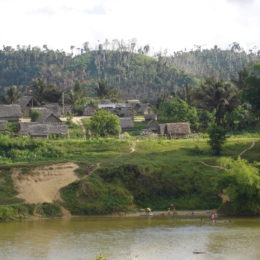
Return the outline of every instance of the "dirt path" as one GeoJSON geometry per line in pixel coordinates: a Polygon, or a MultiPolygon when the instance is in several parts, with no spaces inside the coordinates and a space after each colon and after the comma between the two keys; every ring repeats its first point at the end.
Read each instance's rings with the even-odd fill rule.
{"type": "Polygon", "coordinates": [[[132,142],[134,143],[131,143],[130,147],[130,151],[129,154],[134,153],[136,150],[136,142],[132,142]]]}
{"type": "Polygon", "coordinates": [[[255,141],[253,141],[251,145],[249,145],[251,146],[241,152],[239,155],[240,158],[244,153],[245,153],[250,150],[255,146],[255,141]]]}
{"type": "Polygon", "coordinates": [[[210,165],[202,161],[198,161],[205,166],[218,169],[223,170],[228,170],[224,167],[220,166],[216,166],[210,165]]]}
{"type": "Polygon", "coordinates": [[[18,193],[17,197],[23,199],[27,203],[39,203],[48,202],[50,203],[54,201],[61,200],[60,195],[60,189],[79,179],[74,172],[78,167],[78,165],[71,163],[62,163],[64,164],[59,164],[44,166],[35,167],[27,173],[23,173],[20,169],[15,169],[12,175],[13,180],[15,188],[18,193]]]}

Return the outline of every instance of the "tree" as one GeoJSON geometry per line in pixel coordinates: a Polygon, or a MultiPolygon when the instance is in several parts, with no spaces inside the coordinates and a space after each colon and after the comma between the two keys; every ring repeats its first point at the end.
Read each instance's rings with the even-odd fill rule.
{"type": "Polygon", "coordinates": [[[218,125],[225,126],[225,114],[232,111],[239,105],[240,101],[239,102],[238,91],[236,87],[230,83],[222,81],[223,80],[218,81],[212,78],[208,78],[203,82],[195,95],[198,105],[199,106],[211,112],[215,112],[215,120],[218,125]]]}
{"type": "Polygon", "coordinates": [[[95,115],[91,117],[88,127],[91,132],[94,136],[106,137],[109,136],[116,136],[120,134],[121,130],[120,125],[120,121],[118,117],[105,110],[99,110],[95,115]]]}
{"type": "Polygon", "coordinates": [[[198,117],[196,108],[188,105],[185,101],[177,98],[173,98],[168,101],[164,102],[161,103],[158,109],[158,117],[159,121],[164,122],[184,122],[189,121],[193,129],[197,129],[199,123],[199,119],[198,117]]]}
{"type": "Polygon", "coordinates": [[[95,90],[97,97],[101,99],[102,99],[108,96],[109,91],[107,87],[107,82],[103,80],[100,80],[98,83],[98,85],[95,90]]]}
{"type": "Polygon", "coordinates": [[[9,104],[13,104],[17,103],[21,95],[21,93],[17,87],[18,86],[12,85],[14,86],[6,87],[4,90],[4,98],[5,102],[9,104]]]}
{"type": "Polygon", "coordinates": [[[252,109],[259,115],[260,115],[260,62],[253,67],[253,68],[247,80],[248,87],[244,90],[243,95],[245,99],[246,100],[252,105],[252,109]]]}
{"type": "Polygon", "coordinates": [[[209,141],[208,142],[212,149],[214,155],[220,155],[223,146],[226,140],[226,130],[220,126],[215,123],[214,122],[208,130],[209,137],[209,141]]]}
{"type": "Polygon", "coordinates": [[[220,180],[218,185],[222,192],[227,196],[229,200],[225,204],[221,206],[220,210],[225,212],[226,214],[241,215],[255,215],[260,213],[260,179],[259,170],[253,165],[247,162],[246,160],[239,158],[236,160],[229,158],[221,158],[218,163],[223,166],[227,169],[225,172],[225,177],[220,180]]]}

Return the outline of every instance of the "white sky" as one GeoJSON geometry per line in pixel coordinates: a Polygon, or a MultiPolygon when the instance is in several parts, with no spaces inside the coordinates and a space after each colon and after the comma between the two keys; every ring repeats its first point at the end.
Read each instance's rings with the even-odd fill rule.
{"type": "Polygon", "coordinates": [[[196,45],[200,45],[204,48],[216,45],[226,47],[234,41],[239,42],[241,46],[247,49],[257,46],[260,50],[260,0],[0,0],[0,46],[5,45],[17,46],[16,44],[37,46],[41,47],[46,43],[49,48],[69,50],[71,45],[81,47],[83,43],[87,41],[94,45],[107,39],[112,40],[116,38],[127,42],[129,39],[136,38],[139,45],[149,44],[156,51],[167,49],[171,52],[184,49],[189,49],[196,45]]]}

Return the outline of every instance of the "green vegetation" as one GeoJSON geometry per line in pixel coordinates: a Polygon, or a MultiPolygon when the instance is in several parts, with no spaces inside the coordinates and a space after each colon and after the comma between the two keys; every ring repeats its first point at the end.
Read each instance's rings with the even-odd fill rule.
{"type": "Polygon", "coordinates": [[[209,141],[208,142],[211,147],[214,154],[216,155],[220,155],[223,146],[225,142],[227,137],[226,136],[226,130],[220,126],[216,124],[212,124],[210,128],[208,130],[209,137],[209,141]]]}
{"type": "Polygon", "coordinates": [[[219,182],[219,186],[223,189],[223,194],[228,196],[229,200],[221,206],[220,210],[227,214],[238,215],[256,215],[260,213],[260,177],[259,170],[255,166],[240,158],[236,160],[229,158],[223,158],[219,160],[220,164],[227,168],[225,177],[219,182]]]}
{"type": "Polygon", "coordinates": [[[199,120],[196,108],[188,105],[186,101],[176,98],[171,99],[171,100],[164,102],[161,103],[158,109],[158,113],[159,119],[162,122],[190,122],[191,126],[194,130],[198,129],[199,124],[199,120]]]}
{"type": "Polygon", "coordinates": [[[105,110],[98,110],[95,115],[91,117],[90,121],[89,119],[89,124],[84,124],[86,131],[90,131],[93,136],[105,137],[112,136],[117,136],[121,133],[120,122],[118,116],[114,115],[109,112],[105,110]]]}
{"type": "MultiPolygon", "coordinates": [[[[224,161],[212,155],[206,139],[168,140],[160,138],[150,138],[139,140],[132,139],[122,140],[109,138],[82,140],[53,140],[45,141],[45,144],[55,150],[62,151],[59,156],[55,158],[45,156],[36,158],[32,161],[16,158],[1,160],[1,164],[8,163],[14,167],[14,163],[18,165],[24,162],[28,165],[51,162],[57,162],[74,161],[79,163],[80,168],[77,172],[80,180],[69,185],[62,189],[63,206],[76,215],[105,214],[132,210],[142,207],[150,207],[154,210],[166,210],[170,204],[174,203],[178,209],[203,209],[220,208],[224,212],[230,214],[257,214],[259,204],[256,196],[259,191],[259,187],[256,181],[259,177],[259,169],[253,166],[254,161],[259,161],[260,140],[255,134],[255,138],[230,137],[223,146],[222,156],[237,158],[238,154],[250,146],[253,140],[257,141],[255,146],[242,156],[250,162],[224,161]],[[219,194],[224,192],[234,201],[231,205],[222,203],[219,194]],[[203,165],[201,161],[211,165],[219,165],[228,169],[227,171],[203,165]],[[243,210],[239,205],[240,196],[244,197],[243,205],[250,202],[249,206],[243,210]],[[244,172],[246,177],[248,172],[248,181],[244,182],[242,177],[244,172]],[[135,142],[135,152],[130,153],[131,147],[135,142]],[[95,170],[97,164],[100,164],[100,168],[95,170]]],[[[23,202],[16,198],[11,176],[11,167],[2,167],[0,171],[1,180],[0,185],[0,204],[10,207],[19,206],[24,206],[23,202]]],[[[26,206],[28,214],[38,214],[44,216],[60,216],[60,209],[58,204],[45,204],[41,205],[26,206]]],[[[17,145],[17,140],[13,138],[8,141],[17,145]]],[[[34,145],[38,142],[41,148],[41,142],[33,139],[34,145]]]]}
{"type": "Polygon", "coordinates": [[[32,122],[38,121],[37,120],[42,113],[40,111],[34,110],[30,110],[30,117],[32,122]]]}

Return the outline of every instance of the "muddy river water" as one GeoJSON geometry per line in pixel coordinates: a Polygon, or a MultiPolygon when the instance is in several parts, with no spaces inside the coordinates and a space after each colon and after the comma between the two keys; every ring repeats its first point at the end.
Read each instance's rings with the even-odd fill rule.
{"type": "Polygon", "coordinates": [[[207,218],[185,217],[160,216],[162,217],[87,217],[67,219],[54,219],[4,223],[0,223],[0,260],[95,260],[100,253],[104,254],[108,260],[182,260],[203,259],[260,260],[260,218],[242,218],[220,219],[214,225],[207,218]]]}

